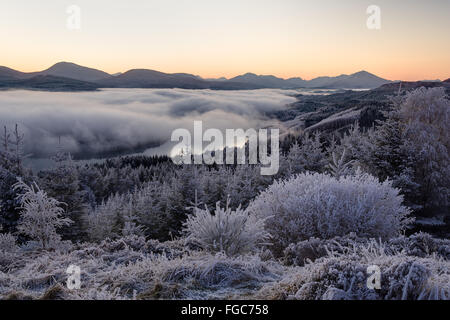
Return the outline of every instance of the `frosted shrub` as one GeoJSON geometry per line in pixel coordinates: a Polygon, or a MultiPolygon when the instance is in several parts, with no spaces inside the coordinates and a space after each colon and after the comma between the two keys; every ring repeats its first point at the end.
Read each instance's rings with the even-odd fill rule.
{"type": "Polygon", "coordinates": [[[193,242],[209,252],[222,252],[230,256],[255,251],[259,245],[263,244],[268,239],[268,235],[264,228],[264,220],[249,216],[247,210],[242,210],[240,207],[233,211],[228,206],[224,209],[217,204],[214,216],[206,207],[206,210],[195,209],[194,215],[189,216],[185,224],[185,232],[187,235],[187,240],[193,242]]]}
{"type": "Polygon", "coordinates": [[[29,186],[20,180],[14,187],[15,189],[22,190],[24,193],[19,197],[21,204],[21,217],[18,228],[19,232],[39,242],[41,246],[45,249],[61,240],[60,235],[57,234],[56,229],[68,225],[73,222],[69,219],[62,217],[64,211],[61,207],[62,203],[53,198],[49,197],[46,192],[40,189],[36,184],[29,186]]]}
{"type": "Polygon", "coordinates": [[[408,209],[402,205],[402,198],[399,194],[399,190],[392,187],[389,181],[381,183],[375,178],[369,175],[358,172],[355,176],[348,176],[337,179],[326,174],[317,174],[306,173],[295,176],[288,180],[276,182],[254,200],[250,205],[248,210],[253,215],[262,219],[267,219],[265,225],[267,230],[272,236],[272,250],[279,255],[289,244],[315,237],[326,239],[354,232],[360,237],[390,238],[399,234],[411,221],[408,209]]]}
{"type": "Polygon", "coordinates": [[[391,251],[388,244],[372,240],[361,243],[356,242],[351,245],[343,245],[339,251],[329,250],[328,254],[312,263],[308,263],[294,275],[285,278],[274,286],[269,285],[260,291],[260,299],[270,298],[274,299],[325,300],[430,300],[449,299],[450,293],[450,285],[449,262],[433,254],[422,257],[410,256],[402,252],[391,251]],[[379,266],[381,273],[381,289],[375,290],[367,288],[367,268],[371,265],[379,266]]]}

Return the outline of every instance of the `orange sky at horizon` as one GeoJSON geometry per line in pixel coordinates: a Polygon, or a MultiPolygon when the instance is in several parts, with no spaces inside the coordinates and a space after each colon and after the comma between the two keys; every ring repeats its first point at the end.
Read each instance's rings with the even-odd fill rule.
{"type": "Polygon", "coordinates": [[[151,69],[169,73],[183,72],[198,75],[204,78],[233,77],[244,73],[269,74],[284,78],[301,77],[308,80],[320,76],[334,76],[353,73],[364,70],[386,79],[407,81],[445,79],[450,78],[450,1],[442,0],[421,1],[417,0],[377,0],[381,13],[381,30],[369,30],[366,25],[368,16],[366,9],[373,1],[353,0],[334,1],[330,0],[309,1],[295,0],[230,0],[226,2],[215,0],[154,0],[114,1],[113,5],[105,1],[43,0],[35,3],[24,0],[1,0],[0,5],[0,35],[2,42],[0,53],[0,64],[24,72],[41,71],[60,61],[67,61],[112,73],[122,72],[137,68],[151,69]],[[69,30],[66,26],[68,15],[65,9],[75,1],[81,10],[81,30],[69,30]]]}

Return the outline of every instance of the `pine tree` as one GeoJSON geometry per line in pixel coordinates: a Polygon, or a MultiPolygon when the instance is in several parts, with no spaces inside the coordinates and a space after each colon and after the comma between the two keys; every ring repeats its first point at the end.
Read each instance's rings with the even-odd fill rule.
{"type": "Polygon", "coordinates": [[[450,101],[447,96],[444,88],[420,88],[406,95],[398,111],[399,116],[404,126],[404,133],[406,138],[405,145],[414,157],[414,167],[415,179],[420,185],[420,194],[422,202],[428,207],[445,207],[450,205],[450,101]]]}
{"type": "Polygon", "coordinates": [[[88,207],[85,201],[86,192],[81,189],[79,178],[79,174],[70,154],[59,151],[53,158],[56,164],[54,168],[39,172],[39,184],[50,196],[65,204],[65,217],[70,219],[75,222],[72,226],[63,228],[61,232],[64,239],[75,241],[81,241],[86,238],[86,222],[88,207]]]}
{"type": "Polygon", "coordinates": [[[0,166],[2,166],[6,169],[18,176],[23,176],[25,172],[23,165],[23,160],[28,156],[24,154],[24,134],[21,133],[17,124],[16,124],[12,133],[8,131],[7,127],[5,125],[2,135],[1,139],[0,162],[0,166]]]}
{"type": "Polygon", "coordinates": [[[19,216],[17,194],[18,196],[17,190],[14,190],[13,185],[17,182],[17,178],[28,179],[31,174],[23,165],[23,161],[26,157],[23,151],[24,135],[19,132],[18,124],[11,133],[5,125],[1,136],[0,149],[0,228],[2,225],[5,232],[16,232],[19,216]]]}
{"type": "Polygon", "coordinates": [[[354,161],[355,160],[353,160],[346,162],[346,149],[344,149],[343,153],[339,156],[334,151],[332,154],[332,160],[329,164],[328,167],[330,172],[335,178],[339,178],[348,174],[351,170],[351,166],[353,165],[354,161]]]}
{"type": "Polygon", "coordinates": [[[18,193],[13,187],[17,180],[17,176],[8,170],[0,166],[0,225],[3,229],[4,233],[5,232],[13,233],[17,231],[17,227],[18,223],[20,217],[18,208],[20,204],[17,199],[18,193]]]}
{"type": "Polygon", "coordinates": [[[287,171],[288,175],[300,173],[307,171],[323,172],[327,163],[326,155],[324,151],[324,146],[322,142],[320,133],[311,134],[307,133],[300,138],[300,143],[296,142],[292,146],[286,157],[287,171]]]}

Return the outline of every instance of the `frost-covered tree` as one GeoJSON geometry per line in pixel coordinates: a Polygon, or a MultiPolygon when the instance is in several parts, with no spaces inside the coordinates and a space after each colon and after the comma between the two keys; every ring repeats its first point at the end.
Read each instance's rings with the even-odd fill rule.
{"type": "Polygon", "coordinates": [[[154,182],[150,183],[145,187],[132,194],[131,198],[133,214],[139,225],[145,228],[145,233],[148,237],[161,240],[168,240],[173,236],[179,235],[186,217],[185,214],[189,211],[185,206],[185,200],[180,190],[180,186],[176,178],[173,182],[154,182]]]}
{"type": "Polygon", "coordinates": [[[15,232],[19,218],[19,212],[16,208],[20,205],[17,199],[18,192],[12,188],[17,181],[17,176],[13,173],[6,169],[0,166],[0,227],[3,227],[3,232],[15,232]]]}
{"type": "Polygon", "coordinates": [[[250,205],[248,209],[251,214],[266,220],[266,230],[271,234],[274,252],[280,254],[289,244],[315,237],[326,239],[347,234],[353,232],[362,237],[388,238],[398,235],[412,220],[408,218],[409,210],[402,205],[403,198],[399,194],[399,190],[392,187],[390,181],[380,182],[376,177],[358,172],[353,176],[344,176],[338,179],[326,174],[312,173],[306,173],[295,176],[290,179],[276,182],[258,196],[250,205]]]}
{"type": "Polygon", "coordinates": [[[321,141],[321,136],[319,132],[312,135],[306,133],[301,138],[299,143],[297,142],[292,145],[286,157],[287,173],[288,175],[300,173],[308,171],[322,172],[327,164],[327,158],[325,153],[323,144],[321,141]]]}
{"type": "Polygon", "coordinates": [[[183,165],[176,173],[177,184],[180,188],[180,192],[184,202],[184,206],[187,207],[194,205],[197,197],[202,197],[203,191],[202,186],[200,183],[200,178],[203,171],[202,168],[196,165],[183,165]]]}
{"type": "Polygon", "coordinates": [[[450,102],[442,88],[434,88],[430,89],[420,88],[405,95],[393,97],[393,109],[385,115],[387,120],[380,122],[375,130],[369,132],[366,138],[362,138],[357,148],[361,151],[355,156],[366,170],[383,180],[388,178],[392,180],[394,185],[400,187],[409,205],[414,209],[427,208],[435,206],[448,207],[450,177],[450,126],[449,122],[450,102]]]}
{"type": "Polygon", "coordinates": [[[354,162],[354,160],[349,161],[345,161],[346,159],[346,149],[344,149],[344,150],[340,156],[338,156],[334,151],[332,154],[332,160],[327,166],[332,176],[336,178],[349,174],[351,171],[352,166],[354,162]]]}
{"type": "Polygon", "coordinates": [[[72,226],[63,228],[61,232],[64,239],[68,239],[74,241],[80,241],[86,238],[86,220],[88,211],[88,207],[86,203],[86,193],[82,189],[80,183],[78,170],[70,154],[59,151],[53,158],[56,164],[54,168],[42,171],[38,173],[39,184],[48,194],[48,195],[65,204],[64,216],[75,222],[72,226]]]}
{"type": "Polygon", "coordinates": [[[385,112],[386,121],[378,121],[379,126],[374,130],[370,130],[364,139],[361,148],[362,151],[358,160],[364,167],[367,171],[376,176],[382,181],[388,179],[392,180],[395,187],[401,188],[402,193],[405,197],[406,202],[412,209],[420,209],[420,205],[416,204],[418,189],[419,185],[415,182],[414,169],[414,154],[411,149],[407,147],[404,126],[400,120],[398,113],[395,109],[394,111],[385,112]]]}
{"type": "Polygon", "coordinates": [[[121,237],[124,220],[124,216],[127,214],[126,209],[126,203],[125,196],[116,195],[109,198],[98,206],[91,212],[89,214],[87,218],[87,232],[90,240],[95,241],[100,241],[108,238],[113,239],[121,237]]]}
{"type": "Polygon", "coordinates": [[[193,215],[189,216],[185,224],[185,232],[187,236],[187,240],[191,241],[206,250],[213,253],[222,252],[230,256],[252,252],[254,253],[260,245],[264,244],[270,235],[264,230],[264,220],[249,215],[247,210],[242,210],[239,206],[234,212],[227,204],[226,208],[221,208],[218,203],[213,215],[207,207],[203,210],[196,208],[193,215]]]}
{"type": "Polygon", "coordinates": [[[200,178],[200,184],[205,192],[201,193],[201,197],[198,197],[198,201],[197,206],[205,205],[209,207],[214,207],[217,202],[225,203],[224,199],[226,199],[229,193],[232,192],[230,186],[231,186],[230,179],[233,170],[228,169],[224,166],[219,166],[217,170],[213,169],[209,171],[205,171],[200,178]]]}
{"type": "Polygon", "coordinates": [[[17,123],[11,133],[5,125],[1,138],[0,161],[0,166],[2,166],[18,176],[22,176],[25,174],[23,165],[23,161],[26,157],[23,150],[24,139],[24,135],[20,132],[17,123]]]}
{"type": "Polygon", "coordinates": [[[419,88],[407,95],[399,108],[398,113],[402,123],[404,124],[406,140],[405,144],[415,156],[414,162],[415,179],[420,185],[420,195],[425,206],[448,206],[450,197],[450,101],[446,95],[444,88],[419,88]]]}
{"type": "Polygon", "coordinates": [[[346,162],[354,161],[353,162],[355,166],[362,167],[365,171],[369,171],[366,166],[366,160],[371,157],[367,153],[372,150],[373,146],[369,141],[367,137],[371,135],[372,129],[365,131],[360,128],[359,122],[355,122],[348,131],[344,133],[339,142],[339,144],[332,143],[328,149],[330,154],[335,153],[343,155],[345,150],[345,156],[342,160],[346,162]]]}
{"type": "Polygon", "coordinates": [[[241,165],[236,167],[233,171],[230,170],[227,174],[227,182],[225,191],[227,196],[217,200],[224,204],[230,201],[229,206],[233,209],[235,209],[242,205],[243,208],[246,208],[251,200],[261,191],[271,184],[273,180],[273,176],[262,176],[260,173],[260,167],[252,165],[241,165]]]}
{"type": "Polygon", "coordinates": [[[17,178],[27,179],[32,174],[23,166],[23,162],[26,157],[24,154],[23,149],[24,136],[19,130],[17,124],[12,132],[5,126],[0,137],[0,221],[0,227],[3,226],[3,232],[16,232],[17,223],[19,218],[17,198],[17,193],[12,186],[17,182],[17,178]]]}
{"type": "Polygon", "coordinates": [[[179,190],[179,185],[176,183],[153,181],[146,186],[129,193],[123,195],[117,194],[110,197],[95,208],[88,216],[88,232],[90,240],[99,241],[108,238],[115,239],[127,234],[144,235],[149,238],[165,241],[179,234],[182,228],[182,224],[185,220],[182,215],[188,210],[182,206],[184,201],[179,190]]]}
{"type": "Polygon", "coordinates": [[[63,217],[64,211],[61,207],[62,203],[53,198],[49,197],[46,192],[40,189],[36,183],[29,186],[20,180],[14,187],[24,192],[20,195],[21,208],[21,216],[18,231],[32,239],[38,241],[43,248],[46,249],[58,243],[61,239],[60,235],[57,233],[57,229],[69,225],[73,222],[69,219],[63,217]]]}

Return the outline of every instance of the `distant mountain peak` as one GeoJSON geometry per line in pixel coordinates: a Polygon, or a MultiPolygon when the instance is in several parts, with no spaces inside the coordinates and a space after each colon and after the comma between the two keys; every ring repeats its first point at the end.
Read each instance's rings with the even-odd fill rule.
{"type": "Polygon", "coordinates": [[[110,77],[111,75],[107,73],[100,70],[95,69],[86,67],[70,62],[63,61],[55,64],[49,68],[39,73],[39,74],[56,76],[59,77],[70,78],[83,81],[93,82],[102,79],[110,77]]]}
{"type": "Polygon", "coordinates": [[[383,79],[377,76],[376,75],[364,70],[362,70],[350,75],[352,77],[368,78],[372,78],[383,79]]]}
{"type": "Polygon", "coordinates": [[[52,66],[54,67],[55,66],[78,66],[82,67],[80,65],[70,62],[65,61],[61,61],[56,63],[52,66]]]}
{"type": "Polygon", "coordinates": [[[362,71],[359,71],[351,75],[373,75],[373,74],[368,72],[364,70],[360,70],[362,71]]]}

